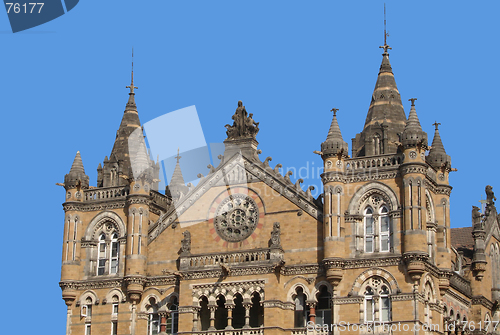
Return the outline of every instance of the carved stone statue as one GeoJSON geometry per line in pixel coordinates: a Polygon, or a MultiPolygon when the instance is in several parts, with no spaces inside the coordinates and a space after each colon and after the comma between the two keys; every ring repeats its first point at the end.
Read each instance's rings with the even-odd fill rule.
{"type": "Polygon", "coordinates": [[[474,229],[478,228],[479,229],[480,229],[482,224],[481,222],[482,214],[479,212],[479,208],[476,206],[472,206],[472,221],[474,229]]]}
{"type": "Polygon", "coordinates": [[[271,233],[271,243],[270,247],[272,248],[276,248],[281,249],[281,241],[280,237],[281,233],[280,228],[280,223],[278,222],[274,222],[273,227],[273,229],[271,233]]]}
{"type": "Polygon", "coordinates": [[[494,201],[498,200],[495,198],[494,193],[492,190],[492,186],[488,185],[487,185],[485,189],[486,194],[487,198],[487,205],[494,205],[494,201]]]}
{"type": "Polygon", "coordinates": [[[191,250],[191,236],[190,232],[186,230],[186,231],[183,232],[183,237],[184,237],[181,241],[181,255],[189,255],[191,250]]]}
{"type": "Polygon", "coordinates": [[[259,131],[258,127],[259,123],[254,121],[252,112],[248,117],[248,113],[243,105],[242,101],[238,101],[238,106],[233,116],[232,117],[233,121],[233,125],[226,124],[226,132],[228,139],[251,138],[256,136],[259,131]]]}

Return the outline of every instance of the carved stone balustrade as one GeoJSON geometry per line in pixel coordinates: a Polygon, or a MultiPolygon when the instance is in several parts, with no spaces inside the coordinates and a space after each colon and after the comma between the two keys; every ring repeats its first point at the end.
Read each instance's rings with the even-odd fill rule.
{"type": "Polygon", "coordinates": [[[260,335],[264,334],[264,330],[261,328],[252,328],[250,329],[244,329],[226,330],[222,330],[202,331],[198,331],[190,333],[190,334],[195,335],[260,335]]]}
{"type": "Polygon", "coordinates": [[[392,168],[397,168],[403,162],[403,158],[402,154],[388,154],[384,155],[379,155],[375,157],[370,157],[352,158],[346,160],[346,171],[351,172],[364,169],[392,168]]]}
{"type": "Polygon", "coordinates": [[[84,201],[95,201],[106,200],[114,198],[125,198],[129,193],[129,188],[126,186],[120,186],[116,187],[112,187],[93,189],[84,190],[84,201]]]}
{"type": "Polygon", "coordinates": [[[229,266],[250,265],[265,265],[277,263],[281,263],[283,260],[283,254],[270,249],[255,249],[251,250],[209,254],[195,255],[188,255],[180,257],[180,270],[191,270],[212,269],[229,266]]]}

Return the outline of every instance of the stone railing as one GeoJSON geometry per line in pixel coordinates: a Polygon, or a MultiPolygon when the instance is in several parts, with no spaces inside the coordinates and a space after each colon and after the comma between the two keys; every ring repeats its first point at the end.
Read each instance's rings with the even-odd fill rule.
{"type": "Polygon", "coordinates": [[[249,329],[243,329],[225,330],[199,331],[193,332],[190,334],[195,335],[260,335],[264,334],[264,330],[261,328],[251,328],[249,329]]]}
{"type": "Polygon", "coordinates": [[[219,268],[222,264],[227,265],[248,265],[253,264],[257,265],[262,264],[267,264],[282,260],[283,256],[282,251],[278,249],[256,249],[252,250],[232,252],[227,252],[214,254],[192,255],[180,256],[180,266],[182,270],[187,270],[219,268]]]}
{"type": "Polygon", "coordinates": [[[109,199],[116,198],[125,198],[129,193],[128,186],[120,186],[116,187],[100,188],[84,190],[84,201],[96,201],[109,199]]]}
{"type": "Polygon", "coordinates": [[[402,154],[387,154],[374,157],[363,157],[348,159],[346,161],[346,171],[353,171],[365,169],[386,168],[394,168],[399,166],[403,161],[402,154]]]}
{"type": "Polygon", "coordinates": [[[454,272],[450,278],[450,286],[456,289],[465,295],[469,297],[473,296],[472,295],[471,287],[470,285],[470,281],[469,281],[458,274],[454,272]]]}
{"type": "Polygon", "coordinates": [[[158,192],[159,191],[152,190],[150,193],[152,202],[162,208],[166,210],[168,207],[170,203],[169,199],[164,195],[158,192]]]}
{"type": "Polygon", "coordinates": [[[309,330],[306,328],[295,328],[297,329],[292,329],[291,332],[292,335],[327,335],[331,334],[331,332],[324,330],[309,330]]]}

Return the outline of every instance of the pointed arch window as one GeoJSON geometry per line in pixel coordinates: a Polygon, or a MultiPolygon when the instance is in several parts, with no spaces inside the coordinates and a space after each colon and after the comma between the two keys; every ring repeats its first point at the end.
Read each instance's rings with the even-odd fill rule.
{"type": "Polygon", "coordinates": [[[178,330],[178,301],[177,297],[174,296],[171,301],[171,305],[169,306],[170,314],[167,320],[167,324],[166,329],[167,334],[173,334],[173,335],[177,334],[178,330]]]}
{"type": "Polygon", "coordinates": [[[106,266],[107,255],[106,254],[106,241],[105,234],[101,234],[99,238],[98,249],[98,258],[97,271],[97,275],[104,275],[106,266]]]}
{"type": "Polygon", "coordinates": [[[118,236],[115,232],[112,236],[111,243],[111,251],[110,272],[111,274],[115,274],[118,272],[118,268],[119,248],[118,236]]]}
{"type": "Polygon", "coordinates": [[[94,262],[91,268],[94,269],[92,275],[102,276],[103,275],[115,275],[119,272],[120,254],[120,245],[119,236],[117,231],[112,224],[108,223],[102,229],[98,238],[97,245],[97,259],[91,262],[94,262]]]}
{"type": "Polygon", "coordinates": [[[329,325],[332,324],[332,317],[331,300],[332,296],[327,287],[322,285],[317,296],[318,303],[316,309],[316,323],[321,325],[325,324],[329,325]]]}
{"type": "Polygon", "coordinates": [[[365,322],[387,322],[391,321],[391,310],[390,289],[385,279],[375,276],[367,280],[363,290],[362,290],[364,297],[364,318],[365,322]]]}
{"type": "Polygon", "coordinates": [[[372,253],[374,250],[374,224],[373,211],[371,207],[367,207],[364,214],[364,225],[365,247],[365,252],[368,253],[372,253]]]}
{"type": "Polygon", "coordinates": [[[148,324],[147,335],[157,335],[160,331],[160,318],[158,312],[158,307],[154,298],[150,298],[149,302],[148,315],[148,324]]]}
{"type": "Polygon", "coordinates": [[[382,286],[382,288],[380,292],[380,312],[381,310],[380,317],[380,321],[385,322],[390,321],[390,304],[389,291],[387,287],[386,286],[382,286]]]}
{"type": "Polygon", "coordinates": [[[364,292],[365,322],[373,322],[375,319],[375,307],[374,292],[373,290],[369,285],[364,292]]]}
{"type": "Polygon", "coordinates": [[[388,215],[388,210],[386,206],[382,206],[379,213],[380,231],[380,251],[382,252],[386,252],[390,251],[390,219],[388,215]]]}
{"type": "Polygon", "coordinates": [[[307,300],[306,296],[303,291],[302,287],[298,287],[295,292],[295,296],[294,300],[295,304],[295,312],[294,323],[296,328],[303,327],[307,326],[306,325],[307,317],[307,311],[308,307],[306,305],[306,300],[307,300]]]}
{"type": "Polygon", "coordinates": [[[392,236],[391,221],[388,207],[384,204],[377,203],[378,210],[374,210],[369,204],[365,209],[363,213],[364,249],[364,253],[383,252],[391,252],[391,240],[392,236]]]}

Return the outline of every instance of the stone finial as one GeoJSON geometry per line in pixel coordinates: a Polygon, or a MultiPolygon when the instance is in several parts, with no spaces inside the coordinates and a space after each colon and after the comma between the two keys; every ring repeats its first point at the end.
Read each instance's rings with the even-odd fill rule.
{"type": "Polygon", "coordinates": [[[476,206],[472,206],[472,217],[473,229],[482,229],[482,225],[481,218],[482,220],[482,215],[479,211],[479,208],[476,206]]]}
{"type": "Polygon", "coordinates": [[[487,205],[492,205],[496,204],[493,202],[497,200],[492,189],[492,186],[488,185],[485,188],[486,195],[487,197],[486,201],[487,205]]]}
{"type": "Polygon", "coordinates": [[[384,49],[384,54],[387,54],[388,52],[388,50],[392,50],[392,49],[389,45],[385,44],[382,46],[380,46],[378,47],[384,49]]]}

